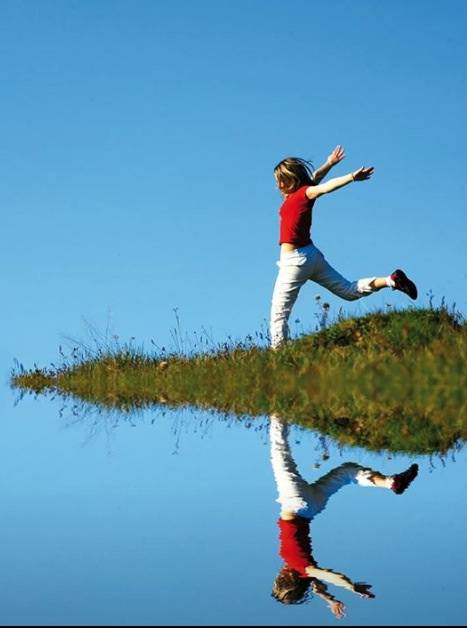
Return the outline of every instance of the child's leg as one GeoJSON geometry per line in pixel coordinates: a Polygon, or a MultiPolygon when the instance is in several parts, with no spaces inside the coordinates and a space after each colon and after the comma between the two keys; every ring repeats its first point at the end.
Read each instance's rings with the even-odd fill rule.
{"type": "Polygon", "coordinates": [[[304,497],[309,485],[301,476],[293,459],[288,440],[289,426],[275,415],[271,415],[269,428],[271,448],[271,459],[273,470],[278,492],[278,497],[277,501],[281,504],[283,510],[292,512],[296,512],[306,506],[306,502],[304,497]]]}
{"type": "Polygon", "coordinates": [[[332,470],[313,483],[308,484],[306,493],[308,506],[309,510],[306,516],[313,517],[324,509],[330,497],[343,487],[349,484],[357,483],[362,486],[378,487],[391,489],[394,481],[394,476],[386,476],[369,468],[350,462],[342,465],[332,470]]]}
{"type": "Polygon", "coordinates": [[[388,286],[387,278],[383,277],[373,277],[360,279],[356,281],[349,281],[337,272],[325,259],[321,252],[321,257],[315,265],[311,279],[342,298],[348,300],[355,300],[375,292],[384,287],[388,286]]]}
{"type": "Polygon", "coordinates": [[[297,298],[300,289],[309,277],[306,267],[284,262],[280,262],[280,268],[273,291],[270,320],[271,347],[276,348],[289,337],[289,333],[288,320],[293,306],[297,298]]]}

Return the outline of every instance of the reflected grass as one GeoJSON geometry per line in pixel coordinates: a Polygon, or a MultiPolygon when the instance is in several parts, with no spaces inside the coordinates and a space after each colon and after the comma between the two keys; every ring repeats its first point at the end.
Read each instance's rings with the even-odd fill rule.
{"type": "Polygon", "coordinates": [[[467,347],[466,326],[461,316],[443,307],[374,313],[364,316],[339,320],[327,329],[291,341],[277,352],[246,342],[222,346],[192,355],[158,353],[150,355],[130,346],[90,350],[83,348],[58,367],[26,369],[19,365],[13,370],[11,382],[14,387],[35,392],[56,391],[105,408],[128,410],[160,404],[178,407],[187,405],[241,415],[260,416],[275,413],[292,422],[325,433],[342,444],[395,452],[425,453],[444,452],[466,438],[467,431],[465,387],[467,347]]]}

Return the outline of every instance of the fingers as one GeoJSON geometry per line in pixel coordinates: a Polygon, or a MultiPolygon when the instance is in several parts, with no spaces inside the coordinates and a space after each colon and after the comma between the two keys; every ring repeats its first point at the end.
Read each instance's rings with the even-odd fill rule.
{"type": "Polygon", "coordinates": [[[345,614],[346,609],[344,604],[340,602],[338,602],[334,607],[334,613],[336,617],[336,618],[340,619],[344,617],[345,617],[346,613],[345,614]]]}
{"type": "Polygon", "coordinates": [[[343,159],[345,155],[345,152],[342,146],[341,145],[337,145],[333,152],[337,160],[339,161],[343,159]]]}
{"type": "Polygon", "coordinates": [[[373,585],[366,583],[362,582],[358,582],[354,584],[354,591],[360,595],[361,597],[368,598],[375,598],[375,595],[370,591],[369,590],[372,586],[373,585]]]}
{"type": "Polygon", "coordinates": [[[341,145],[337,145],[332,151],[328,159],[329,160],[331,161],[332,165],[334,165],[341,161],[345,156],[345,152],[342,146],[341,145]]]}
{"type": "Polygon", "coordinates": [[[354,172],[354,178],[358,180],[364,180],[368,179],[373,175],[374,171],[374,167],[366,167],[362,166],[361,168],[354,172]]]}
{"type": "Polygon", "coordinates": [[[375,594],[370,591],[366,590],[361,590],[363,591],[358,591],[358,593],[361,597],[368,598],[374,598],[375,596],[375,594]]]}

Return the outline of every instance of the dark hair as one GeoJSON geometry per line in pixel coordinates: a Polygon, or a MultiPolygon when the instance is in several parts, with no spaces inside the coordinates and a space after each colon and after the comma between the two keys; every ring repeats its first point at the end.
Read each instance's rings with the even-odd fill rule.
{"type": "Polygon", "coordinates": [[[287,194],[292,193],[302,186],[314,184],[313,171],[313,166],[311,162],[297,157],[289,157],[284,159],[275,166],[274,170],[274,174],[278,184],[281,184],[281,189],[287,194]]]}
{"type": "Polygon", "coordinates": [[[298,572],[286,566],[284,566],[274,580],[272,592],[271,594],[275,599],[284,604],[297,604],[304,603],[309,597],[308,593],[312,578],[301,577],[298,572]]]}

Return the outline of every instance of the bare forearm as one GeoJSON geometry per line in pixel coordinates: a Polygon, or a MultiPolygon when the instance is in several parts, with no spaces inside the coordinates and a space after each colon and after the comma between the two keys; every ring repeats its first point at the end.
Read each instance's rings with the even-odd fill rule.
{"type": "Polygon", "coordinates": [[[328,591],[327,587],[324,583],[315,580],[314,583],[312,580],[311,590],[312,588],[313,593],[325,601],[330,602],[336,601],[336,598],[328,591]]]}
{"type": "Polygon", "coordinates": [[[333,166],[332,162],[331,164],[328,160],[313,172],[313,179],[315,184],[319,184],[322,179],[326,176],[333,166]]]}
{"type": "Polygon", "coordinates": [[[317,185],[311,187],[307,189],[307,194],[309,198],[317,198],[317,197],[334,191],[340,188],[345,186],[354,181],[353,173],[349,173],[349,174],[331,179],[325,183],[317,185]]]}
{"type": "Polygon", "coordinates": [[[354,174],[350,173],[345,175],[331,179],[327,182],[319,186],[323,188],[323,193],[328,193],[336,190],[354,181],[353,175],[354,174]]]}
{"type": "Polygon", "coordinates": [[[316,578],[347,589],[353,592],[354,588],[354,583],[346,576],[338,572],[334,572],[333,570],[310,567],[306,567],[307,574],[311,577],[316,578]]]}
{"type": "Polygon", "coordinates": [[[326,162],[315,171],[313,176],[315,185],[319,184],[322,179],[326,176],[332,167],[340,162],[344,159],[345,155],[345,151],[341,145],[337,145],[332,151],[328,157],[327,156],[326,162]]]}

